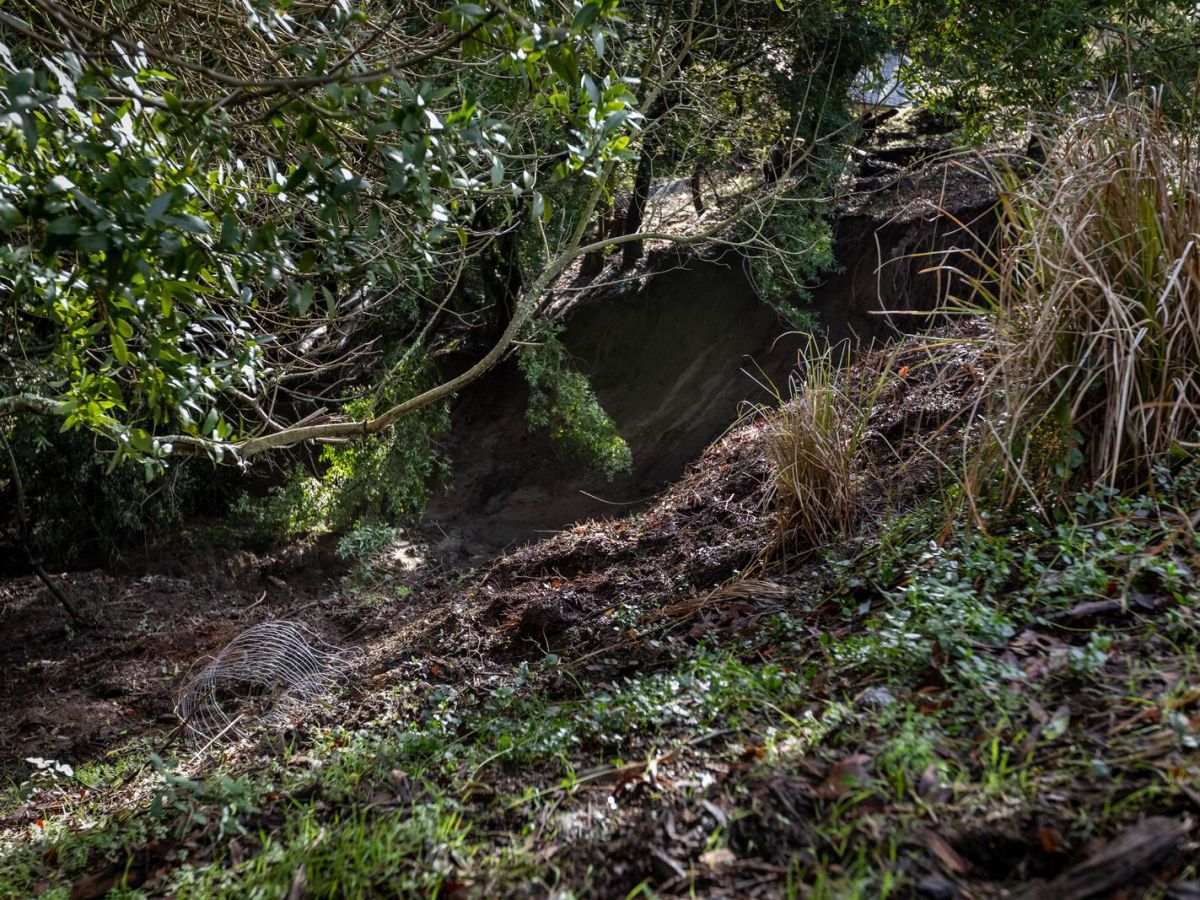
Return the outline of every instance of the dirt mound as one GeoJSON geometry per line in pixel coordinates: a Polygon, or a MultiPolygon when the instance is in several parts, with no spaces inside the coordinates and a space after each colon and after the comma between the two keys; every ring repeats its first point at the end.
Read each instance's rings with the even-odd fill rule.
{"type": "Polygon", "coordinates": [[[504,638],[517,655],[597,644],[608,646],[621,630],[620,621],[642,612],[643,605],[694,597],[753,565],[763,546],[763,529],[769,485],[761,419],[746,423],[711,449],[681,483],[647,511],[628,518],[582,523],[552,538],[501,559],[482,574],[476,586],[478,625],[504,638]]]}
{"type": "MultiPolygon", "coordinates": [[[[675,633],[673,639],[694,639],[711,630],[715,620],[708,614],[719,608],[719,627],[736,629],[742,617],[748,623],[782,598],[804,592],[804,578],[782,572],[773,555],[772,473],[766,452],[767,418],[758,413],[744,419],[714,445],[648,509],[622,517],[588,520],[494,561],[468,583],[465,593],[455,584],[441,588],[458,596],[453,622],[441,621],[435,641],[446,647],[470,642],[483,653],[505,658],[570,653],[576,660],[594,653],[620,655],[634,669],[653,662],[662,646],[627,624],[650,617],[675,633]]],[[[984,326],[969,321],[906,340],[891,351],[869,354],[847,371],[848,383],[866,386],[882,378],[886,386],[874,396],[865,446],[880,479],[870,492],[864,520],[891,505],[917,503],[942,473],[938,458],[960,448],[966,415],[984,383],[984,326]]]]}

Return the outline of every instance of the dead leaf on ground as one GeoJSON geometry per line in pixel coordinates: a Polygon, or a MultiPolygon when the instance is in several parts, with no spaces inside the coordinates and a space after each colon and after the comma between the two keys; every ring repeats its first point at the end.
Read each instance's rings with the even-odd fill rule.
{"type": "Polygon", "coordinates": [[[1037,828],[1037,838],[1044,852],[1048,854],[1054,854],[1060,852],[1064,845],[1064,839],[1062,834],[1056,829],[1050,826],[1043,826],[1037,828]]]}
{"type": "Polygon", "coordinates": [[[714,870],[719,870],[737,863],[737,856],[728,847],[723,847],[718,849],[706,852],[700,856],[700,862],[707,867],[714,870]]]}
{"type": "Polygon", "coordinates": [[[838,761],[830,770],[822,784],[814,790],[814,796],[823,799],[834,799],[852,792],[870,782],[871,777],[866,767],[872,762],[871,757],[865,754],[855,754],[838,761]]]}
{"type": "Polygon", "coordinates": [[[922,841],[930,852],[939,860],[948,872],[957,875],[965,875],[970,869],[970,865],[942,836],[932,829],[926,829],[921,834],[922,841]]]}

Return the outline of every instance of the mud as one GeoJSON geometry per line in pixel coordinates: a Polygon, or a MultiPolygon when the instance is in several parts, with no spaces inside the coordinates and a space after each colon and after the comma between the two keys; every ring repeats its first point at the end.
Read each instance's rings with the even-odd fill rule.
{"type": "Polygon", "coordinates": [[[22,759],[35,756],[83,762],[129,737],[166,731],[174,724],[173,697],[189,669],[249,625],[267,618],[286,618],[302,607],[306,621],[338,630],[317,597],[328,597],[345,568],[326,541],[290,546],[269,557],[231,548],[189,552],[176,545],[164,545],[122,571],[98,570],[53,574],[57,584],[93,622],[88,627],[72,628],[64,612],[34,576],[0,582],[0,620],[7,636],[0,650],[0,773],[28,773],[22,759]]]}

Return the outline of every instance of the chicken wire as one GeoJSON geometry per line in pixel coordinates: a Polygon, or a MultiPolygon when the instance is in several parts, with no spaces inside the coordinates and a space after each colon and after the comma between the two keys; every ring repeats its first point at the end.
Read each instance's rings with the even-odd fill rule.
{"type": "Polygon", "coordinates": [[[334,689],[349,664],[351,654],[326,643],[308,626],[292,621],[269,621],[252,626],[232,639],[181,691],[175,708],[183,724],[184,739],[194,749],[203,749],[216,743],[240,739],[262,726],[280,727],[292,724],[306,709],[334,689]]]}

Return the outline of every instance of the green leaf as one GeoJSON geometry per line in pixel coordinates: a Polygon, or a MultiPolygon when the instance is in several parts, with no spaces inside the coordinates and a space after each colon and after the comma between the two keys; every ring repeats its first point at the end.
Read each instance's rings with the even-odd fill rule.
{"type": "Polygon", "coordinates": [[[128,364],[129,360],[129,356],[125,340],[117,333],[114,331],[110,333],[110,340],[114,356],[118,363],[123,366],[128,364]]]}
{"type": "Polygon", "coordinates": [[[571,48],[566,46],[549,50],[545,56],[552,70],[566,85],[573,86],[579,84],[579,68],[577,59],[571,48]]]}
{"type": "Polygon", "coordinates": [[[45,229],[48,234],[61,235],[74,235],[78,234],[82,226],[82,221],[80,217],[75,215],[68,215],[54,219],[47,224],[45,229]]]}
{"type": "Polygon", "coordinates": [[[173,198],[173,191],[167,191],[155,198],[147,208],[145,215],[145,220],[147,224],[152,224],[158,222],[169,208],[173,198]]]}
{"type": "Polygon", "coordinates": [[[593,106],[599,107],[602,103],[601,95],[593,79],[589,76],[585,74],[582,79],[583,85],[593,106]]]}
{"type": "Polygon", "coordinates": [[[606,134],[610,133],[620,127],[630,117],[630,110],[617,110],[607,115],[604,120],[602,126],[602,132],[606,134]]]}
{"type": "Polygon", "coordinates": [[[7,231],[23,222],[23,216],[16,206],[6,200],[0,199],[0,230],[7,231]]]}
{"type": "Polygon", "coordinates": [[[307,159],[293,171],[283,186],[282,191],[286,193],[292,191],[304,183],[308,178],[310,173],[308,168],[307,159]]]}
{"type": "Polygon", "coordinates": [[[302,316],[306,314],[311,307],[315,294],[315,288],[314,284],[310,282],[306,282],[297,292],[293,301],[293,307],[297,315],[302,316]]]}
{"type": "Polygon", "coordinates": [[[230,249],[234,247],[239,241],[241,237],[241,229],[238,224],[237,220],[231,213],[225,213],[222,218],[222,223],[220,235],[220,244],[223,248],[230,249]]]}
{"type": "Polygon", "coordinates": [[[188,213],[183,213],[164,217],[164,221],[187,233],[202,234],[207,234],[210,230],[209,224],[198,216],[188,213]]]}
{"type": "Polygon", "coordinates": [[[450,13],[461,17],[474,23],[486,15],[486,9],[479,5],[474,3],[458,3],[449,10],[450,13]]]}
{"type": "Polygon", "coordinates": [[[592,2],[588,2],[577,12],[572,22],[572,30],[578,32],[582,32],[596,21],[600,12],[600,7],[598,3],[592,2]]]}

